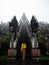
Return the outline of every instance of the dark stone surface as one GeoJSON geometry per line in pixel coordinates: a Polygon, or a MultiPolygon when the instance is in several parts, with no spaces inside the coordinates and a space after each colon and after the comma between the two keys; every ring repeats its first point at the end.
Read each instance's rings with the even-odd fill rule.
{"type": "Polygon", "coordinates": [[[28,59],[22,60],[23,59],[18,59],[16,60],[12,60],[0,61],[0,65],[49,65],[49,61],[45,60],[47,61],[39,61],[35,60],[33,61],[32,59],[28,59]]]}

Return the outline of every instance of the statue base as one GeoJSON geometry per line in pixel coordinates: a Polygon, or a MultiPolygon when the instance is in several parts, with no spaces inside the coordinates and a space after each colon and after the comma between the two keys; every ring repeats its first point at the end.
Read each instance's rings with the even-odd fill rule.
{"type": "Polygon", "coordinates": [[[41,58],[39,58],[41,54],[40,51],[40,49],[36,48],[32,48],[31,52],[32,56],[32,59],[35,60],[39,60],[41,58]]]}
{"type": "Polygon", "coordinates": [[[17,51],[14,47],[13,49],[11,48],[9,49],[8,50],[8,59],[12,59],[15,60],[16,58],[15,57],[17,53],[17,51]]]}

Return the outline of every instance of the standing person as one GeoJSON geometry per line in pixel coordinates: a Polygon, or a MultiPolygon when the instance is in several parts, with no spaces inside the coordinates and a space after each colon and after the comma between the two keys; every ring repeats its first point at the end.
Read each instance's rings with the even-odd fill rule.
{"type": "Polygon", "coordinates": [[[22,58],[24,61],[25,57],[26,47],[26,43],[22,43],[21,48],[22,58]]]}

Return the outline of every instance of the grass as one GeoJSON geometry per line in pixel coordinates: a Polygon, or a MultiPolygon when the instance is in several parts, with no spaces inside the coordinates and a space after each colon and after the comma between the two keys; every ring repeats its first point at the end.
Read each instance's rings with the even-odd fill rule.
{"type": "Polygon", "coordinates": [[[5,60],[9,57],[6,55],[2,55],[4,56],[0,56],[0,60],[3,61],[1,60],[5,60]]]}
{"type": "MultiPolygon", "coordinates": [[[[40,60],[49,60],[49,57],[47,56],[45,56],[41,55],[40,58],[40,60]]],[[[4,56],[0,56],[0,60],[2,61],[7,59],[8,57],[8,55],[2,55],[4,56]]]]}
{"type": "Polygon", "coordinates": [[[40,58],[40,60],[49,60],[49,57],[47,56],[45,56],[41,55],[40,58]]]}

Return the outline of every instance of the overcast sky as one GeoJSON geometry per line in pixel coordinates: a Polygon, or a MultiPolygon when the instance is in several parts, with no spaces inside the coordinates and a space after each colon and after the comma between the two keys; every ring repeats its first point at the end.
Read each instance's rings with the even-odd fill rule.
{"type": "Polygon", "coordinates": [[[6,22],[11,21],[12,17],[15,15],[16,15],[18,22],[20,20],[22,15],[24,14],[22,13],[25,13],[29,21],[31,20],[32,15],[36,16],[36,17],[38,21],[42,21],[49,22],[49,0],[0,0],[0,23],[1,21],[6,22]]]}

